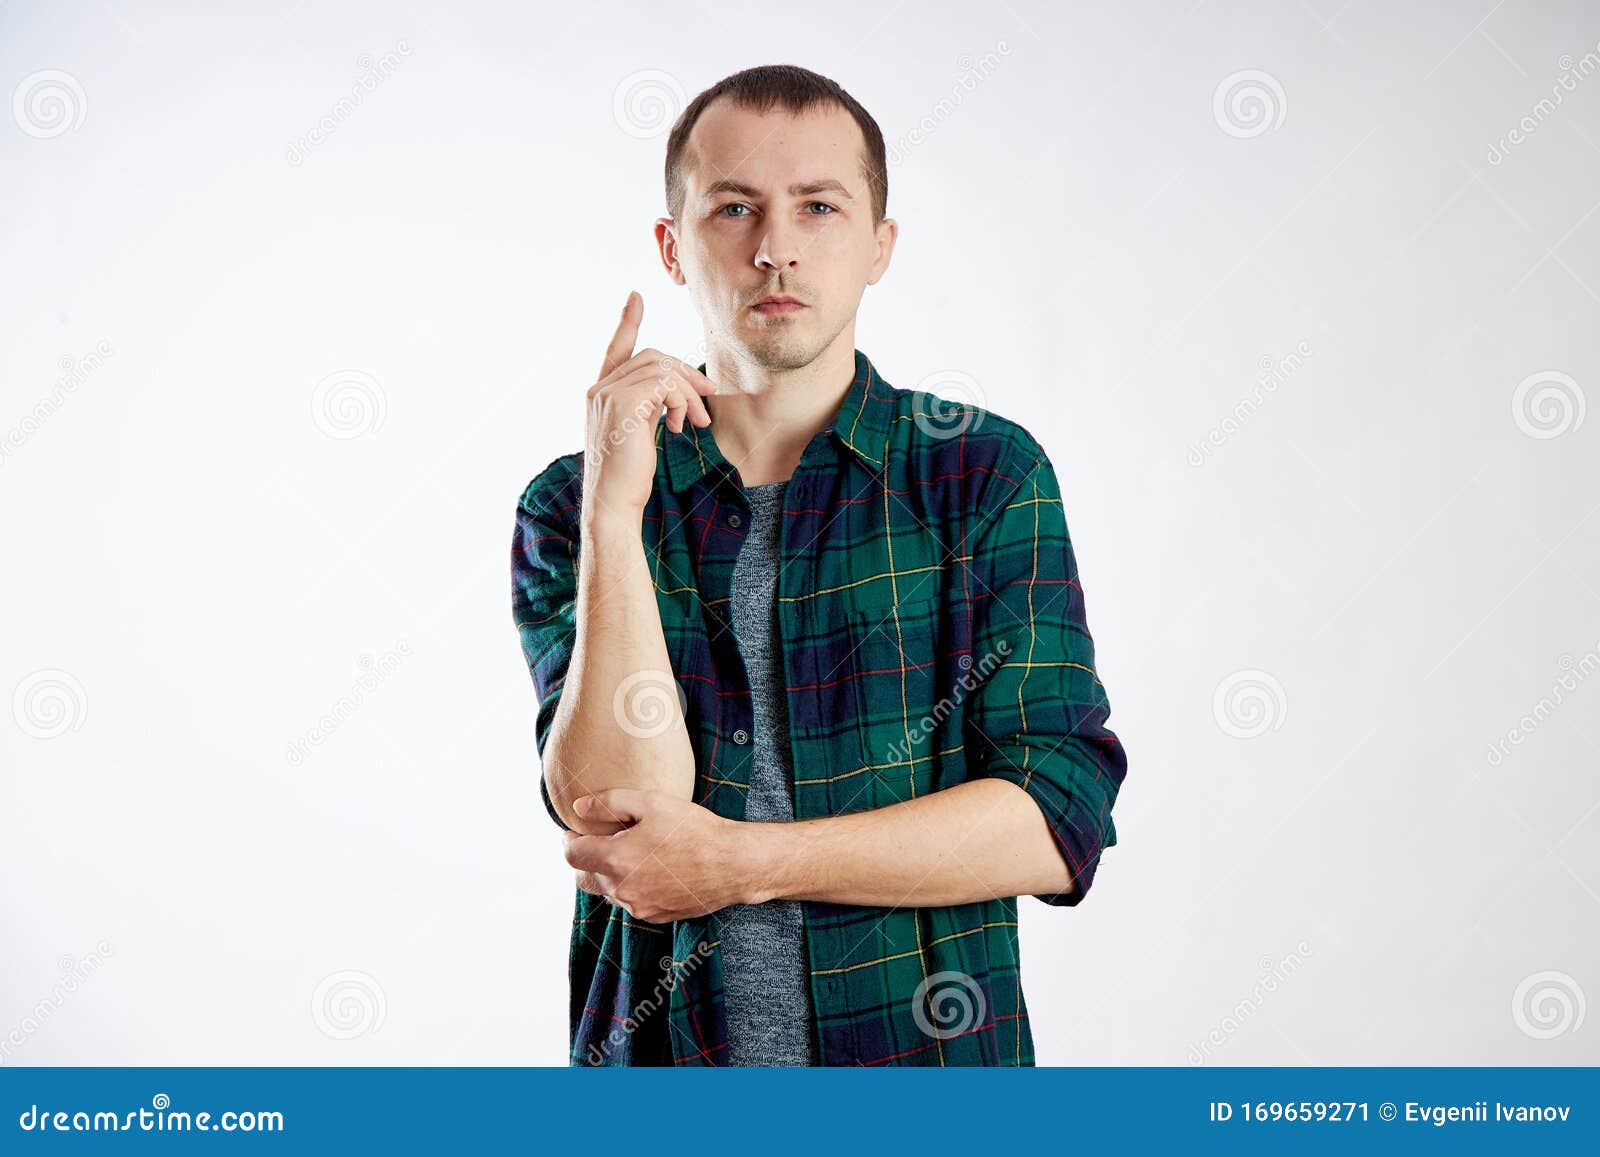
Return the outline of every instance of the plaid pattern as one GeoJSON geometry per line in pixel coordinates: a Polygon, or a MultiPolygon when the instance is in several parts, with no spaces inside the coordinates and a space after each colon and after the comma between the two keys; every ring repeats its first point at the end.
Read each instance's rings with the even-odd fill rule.
{"type": "MultiPolygon", "coordinates": [[[[874,809],[987,775],[1026,789],[1042,810],[1078,886],[1072,893],[1039,896],[1048,905],[1076,905],[1089,890],[1103,849],[1117,843],[1110,811],[1127,769],[1123,747],[1107,726],[1109,703],[1095,671],[1083,597],[1053,467],[1032,435],[995,413],[890,386],[858,349],[855,377],[832,425],[811,439],[785,493],[777,608],[790,716],[796,820],[874,809]]],[[[824,1065],[1032,1065],[1035,1058],[1020,979],[1016,897],[935,908],[880,908],[806,901],[803,906],[818,1055],[824,1065]]],[[[657,424],[658,474],[641,526],[669,653],[683,696],[698,769],[694,799],[721,816],[742,819],[752,757],[750,689],[732,631],[729,585],[749,514],[736,471],[718,451],[709,428],[672,432],[657,424]]],[[[636,921],[607,900],[578,890],[570,956],[571,1064],[719,1065],[728,1053],[717,915],[663,926],[636,921]]],[[[512,554],[514,617],[539,700],[535,737],[541,757],[573,648],[582,454],[557,458],[529,484],[518,506],[512,554]]]]}

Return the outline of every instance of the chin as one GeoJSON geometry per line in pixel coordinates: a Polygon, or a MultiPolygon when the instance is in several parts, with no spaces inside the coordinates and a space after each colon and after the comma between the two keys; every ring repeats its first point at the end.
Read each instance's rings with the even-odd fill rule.
{"type": "Polygon", "coordinates": [[[753,363],[770,370],[793,370],[809,365],[820,351],[812,348],[810,344],[791,341],[760,342],[748,347],[748,354],[753,363]]]}
{"type": "Polygon", "coordinates": [[[790,325],[759,327],[752,332],[747,331],[742,342],[747,356],[752,363],[767,369],[780,370],[796,369],[810,364],[821,351],[820,345],[807,334],[790,325]]]}

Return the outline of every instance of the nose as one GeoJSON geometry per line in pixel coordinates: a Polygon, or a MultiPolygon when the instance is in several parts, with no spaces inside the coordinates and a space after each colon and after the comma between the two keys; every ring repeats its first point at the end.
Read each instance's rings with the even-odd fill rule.
{"type": "Polygon", "coordinates": [[[796,265],[801,252],[801,240],[798,228],[779,220],[769,226],[755,255],[754,262],[758,269],[765,271],[792,269],[796,265]]]}

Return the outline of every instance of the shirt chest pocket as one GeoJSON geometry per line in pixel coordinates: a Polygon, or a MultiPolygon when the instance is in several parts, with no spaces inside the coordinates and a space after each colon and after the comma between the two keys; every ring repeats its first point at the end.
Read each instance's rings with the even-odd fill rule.
{"type": "Polygon", "coordinates": [[[961,723],[959,680],[963,665],[945,596],[934,594],[897,603],[859,604],[847,609],[857,712],[856,727],[863,764],[862,774],[841,780],[834,810],[850,811],[881,807],[930,792],[943,749],[960,743],[961,723]]]}

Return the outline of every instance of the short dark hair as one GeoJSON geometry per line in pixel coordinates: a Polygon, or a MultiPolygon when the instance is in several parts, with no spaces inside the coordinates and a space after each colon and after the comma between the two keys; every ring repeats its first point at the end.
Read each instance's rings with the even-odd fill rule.
{"type": "Polygon", "coordinates": [[[862,168],[872,195],[873,225],[879,224],[886,217],[888,184],[884,138],[874,118],[839,84],[810,70],[795,65],[768,65],[746,69],[731,75],[697,95],[680,114],[669,135],[665,163],[665,181],[668,212],[675,221],[681,217],[685,192],[683,163],[690,133],[707,107],[718,98],[728,97],[736,106],[764,113],[776,105],[797,116],[814,107],[835,105],[848,111],[861,129],[865,143],[862,168]]]}

